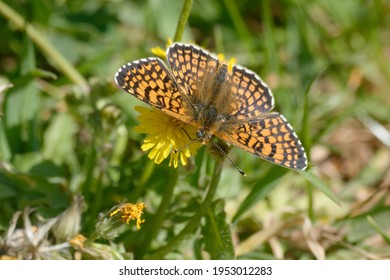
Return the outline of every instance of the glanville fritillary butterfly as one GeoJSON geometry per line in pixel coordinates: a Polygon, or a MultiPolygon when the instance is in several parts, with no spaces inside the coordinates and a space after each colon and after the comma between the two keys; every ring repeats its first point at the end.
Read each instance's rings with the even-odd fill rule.
{"type": "Polygon", "coordinates": [[[167,48],[166,54],[170,70],[165,65],[159,58],[151,57],[133,61],[119,68],[115,76],[115,81],[120,88],[146,103],[183,122],[191,124],[197,128],[196,137],[200,142],[205,143],[214,135],[225,141],[272,163],[295,170],[304,170],[307,166],[307,160],[304,149],[294,130],[282,114],[271,111],[274,106],[274,99],[270,89],[257,74],[239,65],[233,65],[230,70],[225,62],[220,61],[213,55],[195,45],[179,43],[174,43],[167,48]]]}

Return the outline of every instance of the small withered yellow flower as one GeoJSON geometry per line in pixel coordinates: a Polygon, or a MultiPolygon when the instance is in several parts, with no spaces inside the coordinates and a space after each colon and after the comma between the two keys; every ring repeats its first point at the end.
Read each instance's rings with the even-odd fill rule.
{"type": "Polygon", "coordinates": [[[84,244],[87,240],[87,238],[81,234],[78,234],[69,240],[69,244],[73,247],[77,249],[82,249],[84,248],[84,244]]]}
{"type": "Polygon", "coordinates": [[[141,219],[141,215],[144,214],[142,210],[146,207],[145,203],[141,202],[139,202],[135,204],[128,203],[124,203],[118,206],[118,208],[110,213],[110,217],[111,217],[119,213],[121,213],[121,220],[127,224],[132,220],[137,220],[136,225],[137,229],[139,230],[141,226],[141,224],[145,222],[145,219],[141,219]]]}

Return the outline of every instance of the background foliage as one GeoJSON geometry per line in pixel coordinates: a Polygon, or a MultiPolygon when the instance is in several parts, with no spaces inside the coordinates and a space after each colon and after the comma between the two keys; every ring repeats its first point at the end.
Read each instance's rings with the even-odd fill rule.
{"type": "MultiPolygon", "coordinates": [[[[213,161],[204,147],[187,166],[174,170],[165,163],[156,166],[139,148],[145,135],[136,134],[133,129],[137,123],[134,105],[141,105],[136,99],[119,91],[113,83],[113,77],[118,67],[127,62],[152,55],[150,49],[157,46],[164,48],[168,39],[174,36],[183,1],[134,0],[34,1],[0,1],[0,88],[0,255],[10,255],[7,233],[14,214],[27,208],[35,210],[30,216],[34,225],[42,225],[44,220],[60,214],[69,206],[76,195],[83,195],[84,207],[71,215],[82,215],[80,233],[90,240],[89,253],[66,246],[55,255],[46,255],[41,258],[88,258],[249,259],[376,259],[389,258],[390,202],[390,124],[390,66],[390,2],[385,0],[320,0],[308,1],[294,0],[194,1],[182,41],[196,43],[216,53],[222,53],[258,73],[272,89],[276,100],[276,110],[282,112],[298,132],[310,157],[310,171],[303,173],[293,172],[273,165],[237,149],[232,149],[230,155],[249,176],[243,178],[229,163],[225,162],[216,194],[208,206],[202,203],[213,174],[213,161]],[[133,222],[115,240],[95,239],[98,216],[124,200],[133,203],[140,201],[146,202],[145,223],[137,232],[133,222]],[[5,13],[5,5],[11,7],[21,18],[19,25],[16,18],[5,13]],[[178,239],[200,210],[205,214],[178,239]],[[34,27],[33,33],[24,25],[26,21],[34,27]]],[[[47,241],[52,247],[60,242],[49,227],[47,241]]],[[[17,229],[28,230],[25,219],[17,222],[17,229]]],[[[19,253],[16,257],[27,258],[32,255],[19,253]]]]}

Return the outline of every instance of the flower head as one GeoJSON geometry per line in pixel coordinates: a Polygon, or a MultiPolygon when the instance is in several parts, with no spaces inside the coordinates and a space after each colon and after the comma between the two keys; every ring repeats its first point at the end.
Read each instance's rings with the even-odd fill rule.
{"type": "Polygon", "coordinates": [[[73,248],[80,249],[84,248],[84,245],[87,240],[87,238],[81,234],[78,234],[69,240],[69,243],[73,248]]]}
{"type": "Polygon", "coordinates": [[[143,209],[147,206],[143,202],[139,202],[135,204],[127,203],[123,202],[118,205],[116,205],[106,212],[99,214],[98,219],[95,225],[96,234],[95,234],[97,238],[101,238],[109,240],[113,240],[128,229],[128,225],[131,220],[136,220],[137,229],[140,229],[141,224],[145,222],[145,220],[140,218],[143,213],[143,209]]]}
{"type": "Polygon", "coordinates": [[[141,114],[138,118],[140,125],[134,128],[137,132],[149,134],[146,138],[141,148],[144,152],[150,150],[148,157],[154,159],[155,163],[159,164],[170,155],[170,161],[169,166],[173,166],[177,168],[180,161],[184,167],[188,163],[188,158],[195,154],[197,149],[201,146],[201,143],[195,142],[190,145],[186,145],[192,142],[188,135],[195,135],[197,130],[196,128],[188,124],[182,122],[158,110],[152,108],[138,107],[134,108],[141,114]],[[172,153],[173,150],[179,150],[175,153],[172,153]]]}
{"type": "Polygon", "coordinates": [[[227,63],[228,67],[228,71],[231,72],[232,70],[233,65],[236,63],[236,59],[235,57],[231,57],[227,62],[224,55],[224,54],[221,53],[217,55],[217,56],[219,60],[224,62],[227,63]]]}
{"type": "Polygon", "coordinates": [[[121,220],[127,224],[132,220],[137,220],[136,225],[138,230],[140,229],[140,225],[145,222],[145,220],[140,218],[143,213],[142,211],[146,206],[143,202],[139,202],[135,204],[128,203],[124,203],[118,206],[116,210],[115,210],[110,213],[110,217],[111,217],[119,213],[121,213],[121,220]]]}
{"type": "MultiPolygon", "coordinates": [[[[157,56],[163,59],[166,59],[166,50],[161,48],[162,47],[152,47],[150,51],[157,56]]],[[[172,39],[168,38],[166,46],[167,46],[167,47],[173,43],[172,39]]]]}

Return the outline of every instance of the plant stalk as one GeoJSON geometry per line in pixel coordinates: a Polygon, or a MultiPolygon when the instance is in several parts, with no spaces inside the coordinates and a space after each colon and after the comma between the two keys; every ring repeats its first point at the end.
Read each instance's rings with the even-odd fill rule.
{"type": "Polygon", "coordinates": [[[47,57],[53,60],[60,71],[64,73],[70,80],[80,87],[83,93],[89,92],[89,87],[87,81],[63,55],[35,28],[30,24],[29,24],[16,12],[4,2],[0,1],[0,14],[2,15],[19,29],[26,32],[26,33],[31,39],[41,50],[47,57]]]}
{"type": "Polygon", "coordinates": [[[180,233],[176,236],[166,245],[162,247],[153,253],[149,255],[147,255],[145,259],[162,259],[168,253],[172,251],[184,240],[186,236],[190,234],[199,226],[201,218],[206,214],[213,200],[221,176],[223,159],[218,157],[215,162],[213,173],[210,183],[208,191],[203,201],[195,215],[191,219],[180,233]]]}
{"type": "Polygon", "coordinates": [[[174,42],[180,42],[182,39],[186,23],[187,23],[191,10],[193,2],[193,0],[185,0],[183,6],[179,19],[176,30],[174,38],[174,42]]]}

